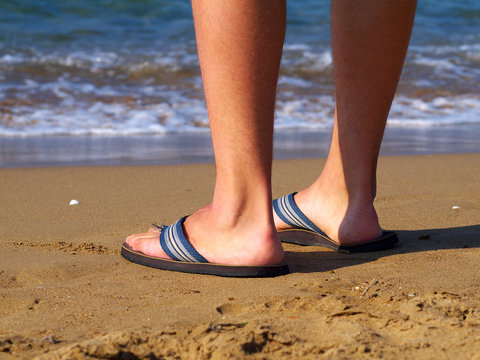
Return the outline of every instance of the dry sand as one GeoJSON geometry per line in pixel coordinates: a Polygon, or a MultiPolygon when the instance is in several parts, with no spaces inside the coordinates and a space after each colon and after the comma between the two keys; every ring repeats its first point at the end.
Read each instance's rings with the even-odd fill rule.
{"type": "MultiPolygon", "coordinates": [[[[400,245],[394,250],[368,254],[346,255],[320,248],[286,245],[286,261],[293,267],[292,275],[268,279],[236,279],[176,273],[151,269],[127,262],[119,256],[120,245],[127,234],[147,229],[152,222],[169,223],[209,201],[213,189],[214,169],[211,164],[143,167],[97,167],[0,170],[0,357],[60,359],[92,358],[151,359],[261,359],[374,358],[395,359],[427,358],[480,359],[480,154],[380,158],[377,204],[382,227],[399,231],[400,245]],[[71,199],[79,199],[80,205],[68,206],[71,199]]],[[[274,196],[303,188],[314,179],[325,160],[313,160],[277,161],[274,166],[274,196]]]]}

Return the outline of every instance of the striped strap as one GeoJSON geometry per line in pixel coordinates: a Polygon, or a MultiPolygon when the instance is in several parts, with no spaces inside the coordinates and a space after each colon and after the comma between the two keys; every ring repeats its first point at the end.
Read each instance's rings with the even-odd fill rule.
{"type": "Polygon", "coordinates": [[[294,200],[294,196],[296,192],[290,194],[280,198],[273,200],[273,207],[275,212],[280,219],[287,224],[294,227],[309,230],[317,233],[321,235],[326,236],[324,232],[321,230],[309,220],[297,206],[294,200]]]}
{"type": "Polygon", "coordinates": [[[170,258],[177,261],[188,262],[209,263],[206,259],[197,252],[186,238],[183,230],[182,225],[186,218],[186,216],[180,219],[175,223],[169,226],[156,227],[161,229],[160,237],[159,238],[162,249],[170,258]]]}

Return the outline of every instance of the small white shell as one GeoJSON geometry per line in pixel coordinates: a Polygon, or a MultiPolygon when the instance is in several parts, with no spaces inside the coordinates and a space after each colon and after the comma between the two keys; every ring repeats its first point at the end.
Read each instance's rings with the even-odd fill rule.
{"type": "Polygon", "coordinates": [[[457,206],[453,206],[452,209],[458,209],[461,207],[457,206]]]}
{"type": "Polygon", "coordinates": [[[69,205],[78,205],[81,203],[77,200],[74,199],[70,201],[69,205]]]}

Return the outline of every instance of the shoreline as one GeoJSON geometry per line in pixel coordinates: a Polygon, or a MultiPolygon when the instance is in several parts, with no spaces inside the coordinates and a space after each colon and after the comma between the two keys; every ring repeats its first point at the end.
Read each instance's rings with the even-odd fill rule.
{"type": "MultiPolygon", "coordinates": [[[[237,279],[177,273],[147,268],[127,262],[118,253],[125,235],[148,228],[152,222],[169,223],[207,203],[213,191],[215,173],[213,164],[146,166],[106,166],[0,169],[0,204],[0,241],[2,245],[0,256],[0,357],[63,359],[92,357],[113,358],[129,353],[138,358],[148,358],[149,354],[161,358],[230,359],[253,358],[297,359],[382,357],[386,359],[433,358],[477,358],[480,351],[480,284],[478,276],[480,261],[480,154],[380,157],[378,177],[379,188],[375,204],[383,228],[398,231],[400,245],[389,251],[347,255],[320,248],[285,244],[286,260],[293,268],[292,274],[272,279],[237,279]],[[80,205],[68,206],[70,199],[79,199],[80,205]]],[[[273,167],[273,188],[275,197],[303,188],[315,178],[325,159],[275,160],[273,167]]]]}
{"type": "MultiPolygon", "coordinates": [[[[86,166],[151,165],[205,163],[213,163],[213,154],[209,132],[202,133],[178,133],[151,135],[119,136],[56,136],[34,137],[5,137],[0,139],[0,168],[13,168],[71,166],[86,166]]],[[[471,126],[463,125],[426,128],[409,128],[387,127],[381,149],[380,156],[435,154],[480,153],[480,125],[471,126]]],[[[274,151],[274,159],[322,158],[327,156],[330,142],[331,130],[277,130],[275,134],[274,151]]]]}

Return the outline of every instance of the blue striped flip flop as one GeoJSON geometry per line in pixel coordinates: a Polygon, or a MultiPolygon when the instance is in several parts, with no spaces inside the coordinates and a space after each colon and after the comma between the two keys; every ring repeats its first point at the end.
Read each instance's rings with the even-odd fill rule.
{"type": "Polygon", "coordinates": [[[340,252],[351,253],[365,252],[383,250],[391,248],[398,242],[398,238],[394,231],[384,231],[380,237],[352,245],[342,245],[337,243],[331,239],[320,229],[309,220],[298,207],[293,199],[296,193],[292,193],[283,197],[273,200],[273,208],[278,217],[285,223],[294,227],[293,229],[279,230],[279,235],[282,242],[291,243],[306,246],[323,246],[340,252]]]}
{"type": "Polygon", "coordinates": [[[234,277],[270,277],[288,274],[289,270],[288,265],[283,264],[277,265],[253,266],[235,266],[210,263],[194,249],[190,242],[186,239],[182,225],[187,217],[183,217],[171,226],[155,226],[161,230],[159,240],[162,248],[171,259],[165,259],[147,255],[130,247],[126,242],[123,243],[121,253],[124,258],[135,263],[160,269],[173,271],[234,277]]]}

